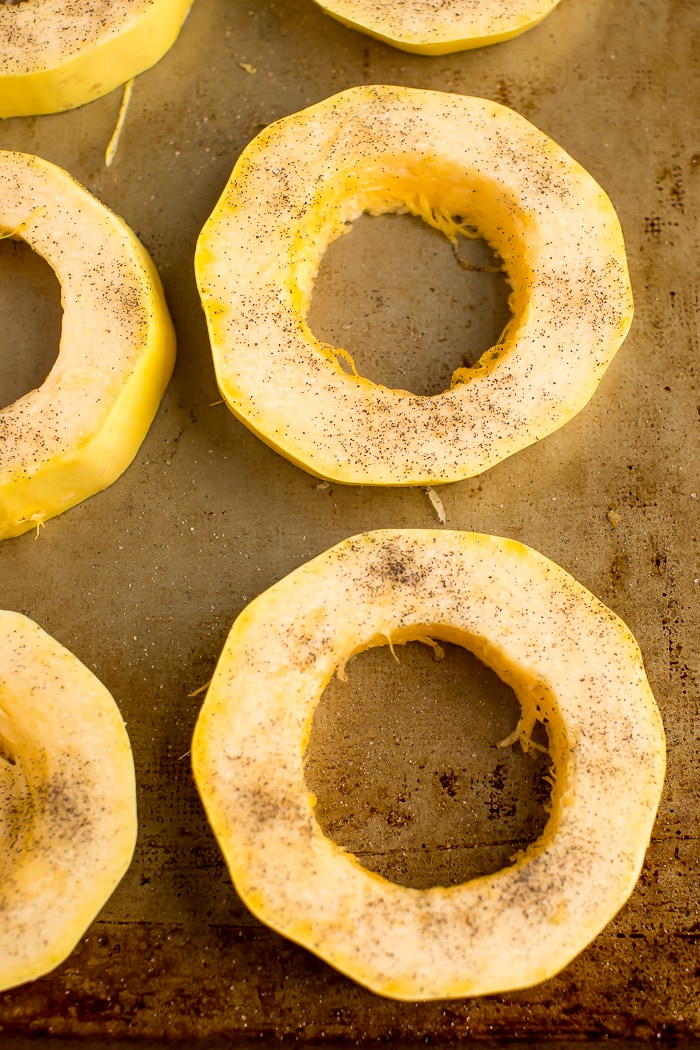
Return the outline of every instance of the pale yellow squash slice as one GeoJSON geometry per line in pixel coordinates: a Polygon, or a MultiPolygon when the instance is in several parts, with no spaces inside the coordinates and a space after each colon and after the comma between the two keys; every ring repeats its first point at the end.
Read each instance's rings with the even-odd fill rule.
{"type": "Polygon", "coordinates": [[[592,177],[545,134],[514,112],[492,101],[403,87],[370,86],[351,89],[268,126],[243,152],[198,241],[195,266],[221,394],[237,417],[274,448],[312,474],[336,482],[385,485],[440,484],[475,475],[557,429],[586,405],[627,333],[632,318],[632,299],[621,227],[609,199],[592,177]],[[411,212],[456,239],[461,230],[480,233],[501,256],[510,279],[512,320],[499,341],[471,368],[457,368],[450,389],[433,397],[374,385],[348,368],[348,354],[315,338],[306,320],[317,270],[326,247],[362,213],[411,212]]]}
{"type": "Polygon", "coordinates": [[[192,754],[194,773],[204,806],[241,898],[259,919],[378,994],[406,1000],[482,995],[530,986],[557,973],[591,942],[628,899],[638,878],[657,810],[665,771],[664,731],[637,645],[628,628],[569,574],[537,552],[511,540],[461,532],[397,530],[368,533],[348,539],[303,566],[256,598],[237,619],[223,650],[196,725],[192,754]],[[514,689],[522,706],[522,720],[513,736],[527,739],[537,719],[546,722],[554,773],[550,815],[542,837],[499,872],[455,886],[420,889],[401,887],[368,870],[322,833],[304,775],[304,754],[316,705],[333,673],[341,672],[353,654],[372,646],[418,639],[444,639],[467,647],[514,689]]]}
{"type": "Polygon", "coordinates": [[[31,620],[15,612],[0,611],[0,991],[44,975],[67,958],[126,872],[132,858],[137,828],[134,767],[129,740],[122,718],[110,693],[79,660],[31,620]]]}
{"type": "Polygon", "coordinates": [[[537,25],[556,7],[560,0],[315,0],[327,13],[344,24],[406,51],[430,55],[439,55],[494,44],[510,39],[537,25]]]}
{"type": "Polygon", "coordinates": [[[22,238],[53,267],[61,286],[63,317],[58,358],[43,384],[0,411],[0,538],[19,535],[110,485],[132,461],[154,417],[174,366],[175,337],[159,277],[147,252],[131,230],[63,170],[33,155],[0,151],[0,235],[22,238]]]}
{"type": "Polygon", "coordinates": [[[157,63],[173,44],[194,0],[22,0],[18,3],[0,3],[0,117],[47,114],[68,110],[103,96],[157,63]]]}

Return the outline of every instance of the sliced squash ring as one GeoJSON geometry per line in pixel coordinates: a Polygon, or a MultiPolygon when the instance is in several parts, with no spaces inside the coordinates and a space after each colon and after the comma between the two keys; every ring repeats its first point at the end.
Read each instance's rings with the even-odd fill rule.
{"type": "Polygon", "coordinates": [[[47,114],[68,110],[99,98],[154,65],[172,46],[188,13],[193,0],[103,0],[86,4],[83,0],[23,0],[18,3],[0,4],[0,117],[47,114]]]}
{"type": "Polygon", "coordinates": [[[507,3],[494,4],[493,0],[452,0],[448,3],[437,4],[432,0],[363,0],[315,0],[327,13],[344,24],[406,51],[429,55],[439,55],[494,44],[510,39],[539,24],[561,0],[511,0],[507,3]]]}
{"type": "Polygon", "coordinates": [[[58,358],[42,386],[0,410],[0,538],[20,535],[111,484],[131,462],[151,424],[172,371],[175,352],[175,336],[157,272],[146,250],[125,223],[102,205],[63,170],[33,155],[0,151],[0,235],[21,238],[52,266],[60,283],[64,315],[58,358]]]}
{"type": "Polygon", "coordinates": [[[222,653],[195,728],[192,759],[198,790],[240,897],[259,919],[378,994],[408,1000],[480,995],[531,986],[558,972],[598,934],[627,900],[637,880],[658,806],[665,766],[664,732],[635,641],[625,625],[565,571],[537,552],[511,540],[469,533],[401,530],[367,533],[345,541],[301,567],[253,601],[236,620],[222,653]],[[542,836],[504,870],[454,887],[404,888],[370,872],[322,833],[304,777],[304,754],[316,706],[331,675],[342,671],[353,654],[372,646],[429,637],[463,644],[514,688],[523,708],[518,732],[526,742],[536,720],[546,720],[555,778],[549,819],[542,836]]]}
{"type": "Polygon", "coordinates": [[[3,610],[0,614],[0,915],[0,991],[48,973],[69,955],[122,878],[132,859],[137,829],[134,765],[128,735],[113,698],[95,676],[74,656],[27,617],[3,610]]]}
{"type": "Polygon", "coordinates": [[[198,241],[195,266],[221,394],[238,418],[274,448],[312,474],[335,482],[387,485],[439,484],[475,475],[561,426],[588,402],[628,330],[633,310],[622,232],[610,201],[594,180],[554,142],[514,112],[492,101],[402,87],[369,86],[351,89],[267,127],[244,151],[198,241]],[[347,371],[348,353],[315,339],[306,322],[315,276],[326,246],[362,213],[402,212],[417,214],[452,238],[473,227],[500,253],[512,282],[511,308],[514,316],[498,345],[485,352],[475,367],[455,370],[450,390],[430,398],[379,386],[347,371]]]}

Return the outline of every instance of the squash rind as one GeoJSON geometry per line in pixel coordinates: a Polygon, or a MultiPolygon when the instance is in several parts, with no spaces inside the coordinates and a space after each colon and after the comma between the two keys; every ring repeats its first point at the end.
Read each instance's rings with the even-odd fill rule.
{"type": "Polygon", "coordinates": [[[108,93],[157,63],[173,44],[194,0],[94,0],[89,5],[82,0],[30,0],[16,5],[0,5],[0,117],[36,115],[61,112],[90,102],[108,93]]]}
{"type": "Polygon", "coordinates": [[[0,411],[0,538],[20,535],[110,485],[129,465],[148,431],[170,377],[175,360],[175,336],[159,277],[145,248],[127,226],[62,169],[33,155],[0,151],[0,233],[23,239],[53,267],[60,283],[64,314],[58,358],[43,384],[0,411]]]}
{"type": "Polygon", "coordinates": [[[352,537],[302,566],[254,600],[237,618],[222,652],[196,725],[192,750],[193,771],[204,807],[241,899],[259,919],[378,994],[408,1000],[484,995],[531,986],[557,973],[592,941],[628,899],[638,878],[658,806],[665,770],[664,731],[636,643],[627,626],[564,570],[532,549],[508,539],[451,531],[385,530],[352,537]],[[523,706],[522,732],[546,717],[555,778],[549,821],[542,836],[507,869],[457,886],[417,890],[398,886],[368,871],[322,833],[304,777],[304,753],[315,708],[328,681],[354,653],[376,644],[395,644],[426,635],[464,644],[513,687],[523,706]]]}
{"type": "Polygon", "coordinates": [[[439,55],[499,43],[513,38],[537,25],[556,7],[560,0],[512,0],[507,4],[496,5],[490,0],[453,0],[449,3],[437,5],[431,0],[404,0],[400,3],[386,0],[315,0],[325,12],[342,23],[402,50],[425,55],[439,55]]]}
{"type": "Polygon", "coordinates": [[[13,987],[49,972],[69,955],[130,866],[137,830],[134,764],[127,732],[114,699],[91,671],[33,621],[18,613],[0,610],[0,744],[15,763],[11,770],[0,756],[0,771],[3,785],[0,828],[0,991],[13,987]]]}
{"type": "Polygon", "coordinates": [[[488,100],[409,88],[377,85],[350,89],[268,126],[240,155],[225,190],[199,236],[194,264],[221,394],[235,415],[265,442],[311,474],[334,482],[371,485],[433,485],[472,477],[556,430],[586,405],[626,335],[632,318],[632,298],[621,227],[608,197],[591,176],[546,135],[513,111],[488,100]],[[316,339],[306,321],[316,274],[325,248],[361,213],[413,212],[455,240],[459,231],[455,216],[476,227],[502,257],[511,282],[511,320],[499,342],[473,368],[455,370],[450,390],[429,398],[376,385],[344,368],[345,353],[316,339]]]}

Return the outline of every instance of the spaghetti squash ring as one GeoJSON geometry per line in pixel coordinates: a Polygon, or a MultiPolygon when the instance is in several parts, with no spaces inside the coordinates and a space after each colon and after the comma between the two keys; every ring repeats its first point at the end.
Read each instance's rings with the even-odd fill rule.
{"type": "Polygon", "coordinates": [[[561,568],[533,550],[511,540],[469,533],[401,530],[368,533],[348,539],[298,569],[255,599],[236,620],[219,660],[196,725],[192,754],[194,773],[204,806],[241,898],[258,918],[371,990],[396,999],[418,1000],[491,994],[530,986],[556,974],[592,941],[628,899],[639,875],[661,794],[665,765],[664,731],[636,643],[627,626],[561,568]],[[516,691],[523,713],[514,736],[527,741],[537,719],[546,723],[554,777],[548,821],[541,837],[499,872],[450,887],[405,888],[371,872],[322,833],[304,775],[304,756],[315,709],[329,680],[356,653],[376,644],[397,644],[419,638],[456,642],[474,653],[516,691]]]}
{"type": "Polygon", "coordinates": [[[135,775],[130,742],[115,700],[89,669],[34,622],[17,612],[0,611],[0,972],[0,991],[47,974],[69,955],[128,869],[133,853],[137,830],[135,775]]]}
{"type": "Polygon", "coordinates": [[[0,117],[35,115],[61,112],[97,99],[153,66],[172,46],[189,11],[193,0],[28,0],[17,3],[0,3],[0,117]]]}
{"type": "Polygon", "coordinates": [[[30,154],[0,152],[0,235],[22,239],[52,266],[61,285],[63,316],[58,358],[43,384],[0,410],[0,539],[20,535],[110,485],[131,462],[151,424],[172,371],[175,354],[175,336],[158,274],[144,247],[127,225],[59,167],[30,154]]]}
{"type": "Polygon", "coordinates": [[[439,55],[502,42],[517,36],[539,24],[561,0],[511,0],[507,3],[495,3],[491,0],[450,0],[446,3],[437,3],[432,0],[315,0],[323,10],[342,23],[403,50],[428,55],[439,55]]]}
{"type": "Polygon", "coordinates": [[[403,87],[355,87],[268,126],[243,152],[198,241],[195,266],[221,394],[237,417],[271,446],[315,476],[336,482],[369,485],[428,485],[456,481],[481,472],[560,427],[589,401],[627,332],[632,316],[632,299],[621,227],[608,197],[590,175],[547,136],[518,114],[492,101],[403,87]],[[411,212],[453,238],[477,230],[501,256],[512,286],[510,305],[513,316],[497,345],[486,351],[474,367],[455,370],[450,389],[431,397],[375,385],[347,366],[348,353],[316,339],[306,322],[316,274],[326,246],[362,213],[411,212]]]}

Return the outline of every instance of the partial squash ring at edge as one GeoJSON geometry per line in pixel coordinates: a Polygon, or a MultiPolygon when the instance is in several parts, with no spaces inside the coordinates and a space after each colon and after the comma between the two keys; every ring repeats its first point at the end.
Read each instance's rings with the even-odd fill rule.
{"type": "Polygon", "coordinates": [[[0,411],[0,539],[20,535],[110,485],[131,463],[154,417],[171,374],[175,357],[175,336],[159,277],[147,252],[130,228],[61,168],[30,154],[0,151],[0,235],[21,238],[52,266],[61,285],[63,320],[58,358],[43,384],[0,411]]]}
{"type": "Polygon", "coordinates": [[[163,57],[176,40],[193,0],[122,0],[118,2],[86,3],[82,0],[24,0],[18,4],[0,4],[0,117],[26,116],[61,112],[90,102],[106,94],[151,67],[163,57]]]}
{"type": "Polygon", "coordinates": [[[628,331],[632,315],[632,299],[621,227],[608,197],[591,176],[547,136],[518,114],[492,101],[404,87],[355,87],[268,126],[241,154],[223,194],[200,234],[194,262],[221,394],[237,417],[271,446],[315,476],[342,483],[386,485],[439,484],[473,476],[557,429],[586,405],[628,331]],[[512,286],[512,319],[498,343],[472,368],[457,368],[449,390],[428,398],[376,385],[347,370],[347,353],[317,340],[306,323],[314,281],[324,250],[360,213],[413,212],[454,239],[474,226],[501,256],[512,286]]]}
{"type": "Polygon", "coordinates": [[[192,752],[194,775],[207,814],[241,898],[258,918],[371,990],[396,999],[415,1000],[490,994],[530,986],[556,974],[592,941],[628,899],[638,878],[659,802],[665,770],[664,731],[636,643],[626,625],[560,567],[521,543],[490,536],[446,531],[388,530],[352,537],[304,565],[255,599],[239,616],[224,647],[195,728],[192,752]],[[304,776],[304,756],[315,708],[328,681],[356,653],[371,646],[428,637],[464,644],[513,687],[523,707],[518,733],[527,737],[537,720],[546,721],[554,773],[550,816],[542,836],[503,871],[448,888],[408,889],[370,872],[322,833],[304,776]]]}
{"type": "Polygon", "coordinates": [[[438,5],[432,0],[403,0],[402,4],[390,0],[315,0],[323,10],[342,23],[403,50],[428,55],[439,55],[499,43],[513,38],[538,25],[561,0],[511,0],[506,4],[494,4],[492,0],[456,0],[438,5]]]}
{"type": "Polygon", "coordinates": [[[129,868],[137,834],[135,773],[129,738],[114,699],[91,671],[33,621],[18,613],[0,610],[0,990],[11,988],[49,972],[69,955],[129,868]]]}

